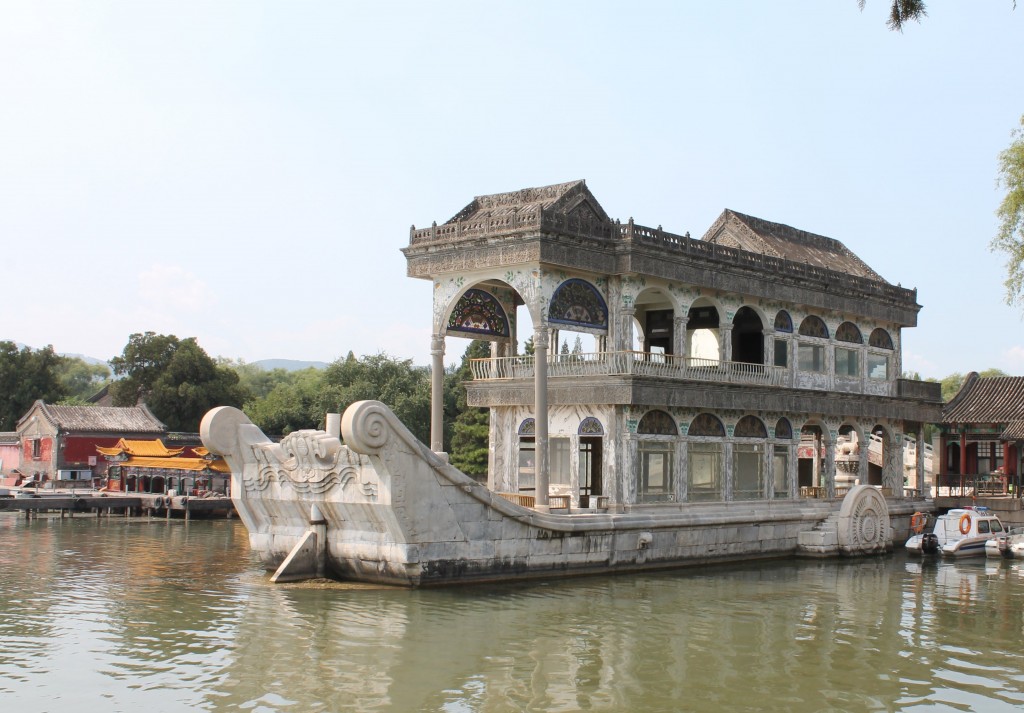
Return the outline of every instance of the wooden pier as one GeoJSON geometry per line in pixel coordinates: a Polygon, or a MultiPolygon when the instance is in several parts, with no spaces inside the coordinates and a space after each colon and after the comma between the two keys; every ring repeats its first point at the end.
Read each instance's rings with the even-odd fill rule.
{"type": "Polygon", "coordinates": [[[16,497],[0,498],[0,511],[23,511],[29,518],[44,512],[59,512],[62,516],[86,515],[111,516],[115,513],[128,517],[134,515],[174,517],[181,517],[187,520],[194,516],[207,517],[221,516],[234,517],[234,507],[230,498],[226,497],[213,498],[139,493],[122,494],[118,493],[73,493],[21,494],[16,497]]]}

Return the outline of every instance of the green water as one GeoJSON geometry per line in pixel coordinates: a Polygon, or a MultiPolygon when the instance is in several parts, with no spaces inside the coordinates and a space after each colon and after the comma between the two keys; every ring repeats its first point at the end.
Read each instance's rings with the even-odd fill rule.
{"type": "Polygon", "coordinates": [[[1016,711],[1024,707],[1024,565],[1010,562],[924,562],[903,556],[855,561],[787,561],[683,570],[640,576],[595,577],[514,585],[416,591],[338,585],[272,585],[249,552],[244,528],[236,521],[148,521],[83,517],[30,520],[0,512],[0,711],[6,713],[216,711],[713,711],[1016,711]]]}

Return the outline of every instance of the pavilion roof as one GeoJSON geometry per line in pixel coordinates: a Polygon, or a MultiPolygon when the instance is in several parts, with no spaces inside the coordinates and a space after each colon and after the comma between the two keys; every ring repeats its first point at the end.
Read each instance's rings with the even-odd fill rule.
{"type": "Polygon", "coordinates": [[[586,203],[592,219],[610,223],[610,219],[587,188],[583,179],[564,183],[475,197],[471,202],[446,223],[471,222],[510,216],[522,217],[542,213],[567,213],[580,210],[580,203],[586,203]]]}
{"type": "Polygon", "coordinates": [[[704,235],[702,240],[806,264],[880,282],[887,282],[838,240],[726,209],[704,235]]]}
{"type": "Polygon", "coordinates": [[[178,456],[184,451],[184,447],[168,449],[160,439],[146,440],[136,440],[121,438],[115,446],[109,447],[96,447],[101,454],[107,456],[116,456],[121,455],[159,457],[163,458],[178,456]]]}
{"type": "Polygon", "coordinates": [[[47,404],[41,400],[37,400],[29,411],[19,421],[19,427],[37,409],[48,422],[64,432],[99,433],[159,434],[166,431],[166,426],[155,417],[144,404],[131,407],[93,406],[71,406],[47,404]]]}
{"type": "Polygon", "coordinates": [[[120,465],[139,468],[148,468],[193,471],[201,471],[209,469],[219,473],[231,473],[230,468],[222,458],[211,460],[203,458],[177,457],[137,457],[133,456],[120,465]]]}
{"type": "Polygon", "coordinates": [[[943,424],[966,423],[1003,423],[1008,424],[1024,421],[1024,377],[981,377],[975,372],[971,372],[966,378],[959,391],[943,409],[942,420],[943,424]]]}

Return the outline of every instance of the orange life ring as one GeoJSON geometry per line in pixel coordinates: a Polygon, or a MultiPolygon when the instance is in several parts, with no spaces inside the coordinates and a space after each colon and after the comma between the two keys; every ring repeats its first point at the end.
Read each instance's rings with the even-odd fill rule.
{"type": "Polygon", "coordinates": [[[927,516],[921,512],[915,512],[912,516],[910,522],[910,527],[913,532],[919,534],[924,530],[927,519],[927,516]]]}
{"type": "Polygon", "coordinates": [[[959,530],[961,534],[965,535],[970,532],[971,526],[971,519],[969,513],[964,513],[961,517],[959,521],[959,530]]]}

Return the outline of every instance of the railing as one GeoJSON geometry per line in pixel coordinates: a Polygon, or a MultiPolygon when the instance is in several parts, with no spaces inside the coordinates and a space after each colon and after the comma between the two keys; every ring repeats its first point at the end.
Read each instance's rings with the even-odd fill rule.
{"type": "MultiPolygon", "coordinates": [[[[627,351],[553,355],[548,358],[548,378],[629,375],[729,383],[758,384],[770,386],[782,386],[786,384],[788,371],[782,367],[736,362],[729,362],[664,354],[627,351]]],[[[533,356],[474,359],[469,362],[475,380],[502,380],[534,377],[535,361],[533,356]]]]}
{"type": "Polygon", "coordinates": [[[1020,487],[1015,485],[1015,477],[1002,474],[941,474],[936,477],[936,495],[944,497],[1010,496],[1021,497],[1020,487]]]}

